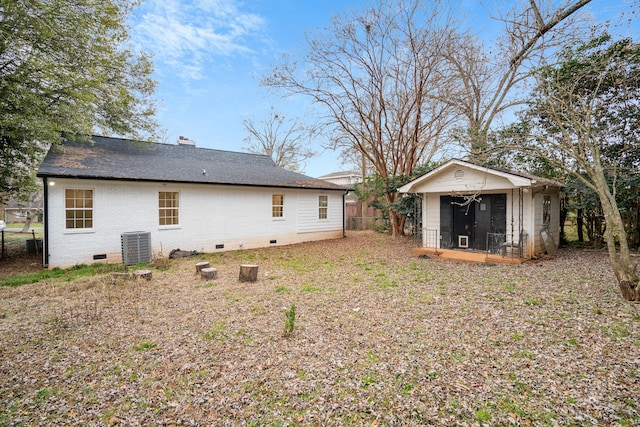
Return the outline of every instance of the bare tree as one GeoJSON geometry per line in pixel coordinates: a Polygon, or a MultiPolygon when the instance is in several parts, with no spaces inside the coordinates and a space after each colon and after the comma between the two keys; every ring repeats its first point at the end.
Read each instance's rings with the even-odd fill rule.
{"type": "MultiPolygon", "coordinates": [[[[310,97],[324,112],[324,121],[335,133],[333,148],[356,148],[385,180],[398,175],[410,176],[418,164],[429,161],[444,142],[443,133],[456,118],[451,105],[442,101],[447,98],[451,87],[449,76],[445,73],[442,58],[438,53],[449,40],[455,24],[439,2],[381,0],[361,12],[354,11],[333,19],[331,27],[325,32],[308,38],[303,68],[298,69],[295,62],[286,60],[263,80],[263,85],[283,89],[286,94],[302,94],[310,97]]],[[[392,235],[403,235],[404,218],[390,208],[392,235]]],[[[387,191],[386,198],[390,206],[396,198],[395,191],[387,191]]]]}
{"type": "Polygon", "coordinates": [[[575,177],[598,196],[606,224],[604,232],[611,263],[624,298],[631,301],[640,301],[640,280],[637,263],[631,258],[625,227],[616,198],[617,181],[622,177],[637,173],[640,166],[640,159],[633,157],[640,144],[640,45],[628,39],[613,41],[607,34],[563,51],[562,64],[540,68],[538,82],[530,102],[530,106],[519,125],[514,127],[512,145],[503,145],[501,149],[516,149],[534,154],[575,177]]]}
{"type": "Polygon", "coordinates": [[[289,120],[283,115],[276,112],[272,106],[267,118],[257,124],[251,119],[244,120],[243,124],[248,134],[244,141],[247,151],[256,154],[265,154],[271,157],[278,166],[293,171],[302,171],[304,162],[317,154],[307,146],[313,134],[297,119],[289,120]]]}
{"type": "Polygon", "coordinates": [[[584,20],[577,12],[591,0],[566,0],[558,7],[544,0],[523,0],[505,13],[498,13],[493,17],[504,24],[504,31],[499,39],[487,51],[481,42],[468,34],[460,34],[456,42],[444,45],[442,52],[450,65],[450,72],[458,81],[458,92],[449,95],[448,100],[465,118],[465,129],[458,133],[458,139],[467,145],[470,158],[481,163],[485,160],[483,152],[487,144],[487,136],[496,119],[514,107],[523,103],[527,94],[526,85],[532,78],[531,67],[540,64],[542,60],[560,46],[568,44],[582,36],[584,20]]]}
{"type": "Polygon", "coordinates": [[[24,203],[26,207],[25,212],[26,216],[24,225],[21,232],[25,233],[28,232],[34,219],[34,215],[37,219],[37,214],[42,213],[43,205],[43,191],[42,186],[43,185],[39,184],[34,192],[30,194],[28,198],[23,200],[20,204],[24,203]]]}

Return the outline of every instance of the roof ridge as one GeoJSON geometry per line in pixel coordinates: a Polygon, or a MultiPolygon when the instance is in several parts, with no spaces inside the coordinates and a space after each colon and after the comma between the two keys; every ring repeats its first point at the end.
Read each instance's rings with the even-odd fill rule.
{"type": "MultiPolygon", "coordinates": [[[[164,142],[137,140],[129,138],[114,137],[99,135],[91,135],[88,139],[95,137],[113,140],[114,141],[118,141],[136,143],[147,143],[164,146],[171,147],[185,147],[189,149],[193,149],[211,151],[215,151],[219,152],[237,154],[257,156],[271,158],[267,154],[259,153],[246,152],[223,149],[204,147],[195,146],[189,145],[183,145],[174,143],[164,142]]],[[[83,142],[81,141],[73,141],[67,139],[67,141],[74,142],[83,142]]]]}

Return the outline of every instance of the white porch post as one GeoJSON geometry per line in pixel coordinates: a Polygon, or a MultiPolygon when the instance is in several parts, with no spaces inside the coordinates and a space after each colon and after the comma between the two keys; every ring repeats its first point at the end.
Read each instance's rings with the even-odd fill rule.
{"type": "Polygon", "coordinates": [[[427,247],[427,195],[426,193],[422,193],[422,247],[427,247]]]}

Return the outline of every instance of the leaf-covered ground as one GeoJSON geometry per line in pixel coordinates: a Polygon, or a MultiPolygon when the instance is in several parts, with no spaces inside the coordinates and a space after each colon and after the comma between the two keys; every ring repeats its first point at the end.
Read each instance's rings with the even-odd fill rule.
{"type": "Polygon", "coordinates": [[[621,300],[605,251],[562,250],[553,260],[516,266],[465,264],[412,256],[413,242],[368,232],[353,232],[344,239],[283,247],[212,254],[171,261],[169,271],[154,270],[152,281],[131,281],[107,275],[68,282],[45,282],[13,288],[0,288],[0,425],[301,425],[403,426],[408,425],[640,425],[640,307],[621,300]],[[253,284],[238,282],[240,263],[259,264],[259,280],[253,284]],[[218,279],[206,282],[195,274],[195,263],[204,259],[218,270],[218,279]],[[285,312],[294,304],[297,311],[292,335],[284,334],[285,312]]]}

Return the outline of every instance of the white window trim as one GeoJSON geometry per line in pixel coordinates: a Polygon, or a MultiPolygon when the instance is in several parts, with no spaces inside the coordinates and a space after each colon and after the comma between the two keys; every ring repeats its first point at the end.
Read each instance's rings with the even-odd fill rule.
{"type": "Polygon", "coordinates": [[[182,202],[181,197],[181,193],[179,190],[165,189],[159,189],[158,192],[158,197],[156,200],[157,205],[156,207],[158,215],[158,229],[160,230],[181,229],[181,216],[182,218],[181,209],[182,202]],[[159,196],[161,192],[168,193],[177,193],[178,201],[178,224],[169,224],[161,225],[159,224],[160,220],[160,215],[159,196]]]}
{"type": "Polygon", "coordinates": [[[271,196],[271,217],[272,221],[284,221],[286,220],[285,213],[285,200],[286,198],[284,193],[272,193],[271,196]],[[282,216],[277,217],[273,215],[273,209],[275,205],[273,203],[273,196],[275,196],[276,195],[281,195],[282,197],[282,206],[281,204],[282,210],[282,216]]]}
{"type": "Polygon", "coordinates": [[[552,221],[552,199],[551,195],[547,194],[542,194],[542,222],[543,226],[549,226],[552,221]],[[544,215],[547,214],[548,218],[544,215]]]}
{"type": "Polygon", "coordinates": [[[325,194],[322,194],[318,195],[318,221],[323,221],[321,222],[329,221],[329,196],[325,194]],[[320,204],[320,198],[325,196],[326,200],[326,206],[324,207],[323,208],[320,204]],[[320,214],[320,209],[325,209],[326,213],[326,217],[321,219],[320,214]]]}
{"type": "Polygon", "coordinates": [[[81,187],[71,186],[69,187],[64,187],[62,192],[63,202],[63,210],[64,214],[63,218],[64,230],[64,234],[90,234],[95,233],[95,200],[96,192],[94,187],[81,187]],[[92,214],[92,220],[93,226],[89,228],[67,228],[66,221],[66,213],[68,209],[66,206],[66,190],[92,190],[92,203],[93,207],[91,208],[92,214]]]}
{"type": "Polygon", "coordinates": [[[65,228],[64,234],[95,234],[95,229],[91,228],[89,228],[67,229],[65,228]]]}
{"type": "Polygon", "coordinates": [[[158,225],[158,229],[161,230],[182,229],[180,228],[182,228],[180,224],[172,224],[168,225],[158,225]]]}

